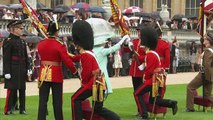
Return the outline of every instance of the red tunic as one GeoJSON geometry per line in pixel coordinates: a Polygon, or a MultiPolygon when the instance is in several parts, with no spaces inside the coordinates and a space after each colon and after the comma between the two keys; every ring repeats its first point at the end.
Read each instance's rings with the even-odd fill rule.
{"type": "Polygon", "coordinates": [[[160,64],[158,57],[153,53],[151,52],[147,52],[145,59],[145,62],[146,66],[144,72],[144,78],[145,82],[144,84],[148,85],[152,85],[152,78],[154,71],[156,68],[160,68],[161,67],[160,64]]]}
{"type": "MultiPolygon", "coordinates": [[[[67,50],[64,44],[54,38],[46,38],[38,44],[38,52],[40,56],[41,61],[50,61],[55,62],[62,63],[62,60],[66,66],[70,69],[72,73],[76,73],[77,72],[75,67],[67,52],[67,50]]],[[[61,65],[57,66],[51,66],[50,68],[52,72],[51,73],[49,77],[51,78],[51,81],[48,82],[59,82],[59,83],[63,82],[63,78],[62,67],[61,65]]],[[[41,65],[39,75],[39,81],[41,78],[42,74],[41,72],[43,68],[44,70],[44,65],[41,65]]]]}
{"type": "MultiPolygon", "coordinates": [[[[73,61],[76,62],[80,62],[81,68],[81,73],[82,85],[83,87],[87,87],[88,89],[92,89],[92,86],[94,81],[94,77],[92,73],[92,72],[100,70],[99,69],[99,67],[97,62],[95,58],[90,54],[86,52],[79,54],[72,57],[73,61]]],[[[95,53],[93,53],[90,51],[93,55],[95,53]]]]}
{"type": "MultiPolygon", "coordinates": [[[[138,61],[137,63],[136,56],[132,56],[132,62],[130,66],[129,75],[133,76],[134,77],[141,77],[143,76],[143,72],[140,70],[139,70],[138,66],[142,63],[144,62],[144,58],[145,54],[144,47],[143,49],[140,45],[140,39],[133,39],[131,42],[133,43],[133,47],[136,52],[137,52],[139,56],[138,55],[140,63],[139,65],[138,61]]],[[[124,52],[128,52],[132,51],[127,47],[125,47],[123,48],[124,52]]]]}
{"type": "Polygon", "coordinates": [[[165,69],[169,69],[170,65],[170,47],[169,43],[161,39],[158,39],[158,43],[156,49],[155,50],[158,54],[160,58],[161,63],[161,67],[165,69]]]}

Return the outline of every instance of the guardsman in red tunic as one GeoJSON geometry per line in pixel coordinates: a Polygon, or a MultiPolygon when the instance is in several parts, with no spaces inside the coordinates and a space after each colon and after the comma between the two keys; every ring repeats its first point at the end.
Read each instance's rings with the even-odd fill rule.
{"type": "MultiPolygon", "coordinates": [[[[132,82],[134,91],[141,85],[143,81],[142,77],[143,75],[143,71],[140,70],[139,67],[142,63],[140,60],[141,58],[138,57],[141,56],[145,56],[145,52],[143,47],[140,44],[141,40],[140,42],[140,39],[133,39],[132,41],[131,39],[132,47],[137,54],[138,55],[133,54],[132,56],[130,68],[129,73],[130,76],[132,76],[132,82]]],[[[125,47],[127,46],[123,47],[124,52],[132,52],[129,47],[125,47]]]]}
{"type": "Polygon", "coordinates": [[[145,52],[143,47],[141,45],[141,40],[139,39],[140,37],[140,27],[142,26],[140,26],[136,29],[138,30],[138,34],[139,38],[134,39],[129,42],[128,45],[129,46],[124,46],[123,49],[124,52],[132,52],[132,59],[129,72],[129,75],[132,76],[132,82],[134,91],[143,83],[143,79],[142,79],[143,74],[143,70],[140,70],[139,67],[144,61],[145,52]],[[134,54],[133,52],[134,50],[134,54]]]}
{"type": "Polygon", "coordinates": [[[39,88],[39,103],[38,116],[38,120],[45,120],[46,118],[47,109],[47,105],[50,89],[52,89],[53,101],[54,112],[55,120],[63,120],[62,104],[63,84],[62,61],[69,68],[73,74],[77,73],[77,71],[70,57],[69,56],[65,45],[57,39],[58,35],[58,30],[59,30],[57,22],[50,22],[48,26],[48,30],[47,30],[49,37],[41,41],[38,45],[38,52],[40,56],[41,61],[41,65],[38,78],[39,88]]]}
{"type": "Polygon", "coordinates": [[[134,96],[140,113],[140,117],[139,115],[138,119],[148,119],[148,115],[147,108],[146,104],[145,104],[143,95],[147,93],[148,92],[150,92],[150,100],[148,100],[152,103],[154,103],[160,106],[172,108],[173,112],[173,115],[175,115],[177,111],[177,101],[171,100],[161,99],[161,88],[162,87],[156,86],[159,87],[158,92],[159,93],[155,101],[155,97],[153,97],[153,91],[156,89],[153,89],[153,75],[158,74],[161,67],[160,59],[157,53],[154,51],[157,45],[158,39],[157,33],[155,29],[151,27],[145,27],[141,29],[141,40],[143,40],[142,45],[146,46],[145,47],[146,54],[145,58],[145,62],[144,77],[143,76],[144,81],[143,85],[139,86],[139,88],[134,92],[134,96]]]}
{"type": "MultiPolygon", "coordinates": [[[[141,68],[139,66],[143,67],[144,63],[143,65],[144,61],[145,51],[143,46],[141,46],[141,40],[139,39],[140,37],[140,30],[142,26],[140,24],[137,29],[138,33],[138,38],[132,40],[128,43],[128,47],[126,44],[123,48],[124,53],[125,52],[130,52],[132,54],[131,61],[132,59],[129,71],[129,75],[132,76],[132,81],[134,92],[141,84],[142,86],[143,80],[143,70],[142,70],[143,68],[139,69],[141,68]]],[[[138,112],[136,115],[140,114],[139,113],[139,109],[138,112]]]]}
{"type": "MultiPolygon", "coordinates": [[[[155,50],[155,52],[157,52],[160,58],[161,66],[166,72],[164,76],[165,78],[164,83],[165,85],[166,81],[166,74],[168,73],[170,66],[170,46],[169,42],[166,41],[162,39],[162,31],[160,27],[157,27],[156,30],[158,34],[158,41],[157,46],[155,50]]],[[[164,95],[166,89],[164,84],[164,87],[162,90],[162,98],[164,95]]]]}
{"type": "Polygon", "coordinates": [[[170,46],[169,42],[166,41],[162,39],[162,31],[158,29],[157,28],[158,36],[159,36],[158,39],[157,48],[156,46],[155,52],[157,52],[160,58],[161,63],[161,67],[165,69],[165,70],[169,70],[170,64],[170,46]]]}
{"type": "MultiPolygon", "coordinates": [[[[92,96],[93,92],[92,90],[94,82],[96,82],[96,78],[100,72],[100,69],[94,53],[91,50],[93,49],[94,41],[93,31],[89,23],[85,21],[81,20],[74,22],[72,29],[72,33],[74,42],[76,46],[76,47],[80,54],[73,56],[71,56],[74,62],[80,62],[81,68],[80,76],[81,80],[81,86],[74,94],[71,99],[72,107],[72,120],[81,120],[83,119],[82,106],[82,101],[92,96]]],[[[96,101],[95,103],[94,110],[94,114],[97,114],[108,120],[118,120],[120,119],[118,115],[111,111],[105,108],[103,108],[103,102],[100,102],[96,101]]],[[[103,93],[104,95],[104,90],[103,93]]]]}

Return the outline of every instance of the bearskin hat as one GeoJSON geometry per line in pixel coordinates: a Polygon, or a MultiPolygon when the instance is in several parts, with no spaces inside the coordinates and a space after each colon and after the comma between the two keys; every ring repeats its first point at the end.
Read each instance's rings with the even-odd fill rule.
{"type": "Polygon", "coordinates": [[[162,30],[158,27],[156,27],[156,30],[159,38],[162,34],[162,30]]]}
{"type": "Polygon", "coordinates": [[[93,31],[92,28],[89,23],[83,20],[79,20],[75,22],[72,27],[72,34],[73,40],[75,44],[80,46],[86,50],[91,50],[93,49],[94,41],[93,31]]]}
{"type": "Polygon", "coordinates": [[[48,25],[47,31],[48,35],[54,35],[58,30],[59,32],[59,28],[55,22],[51,21],[50,21],[48,25]]]}
{"type": "Polygon", "coordinates": [[[136,30],[140,30],[144,27],[146,27],[142,24],[138,24],[136,28],[136,30]]]}
{"type": "Polygon", "coordinates": [[[157,45],[158,39],[158,35],[155,29],[151,27],[147,26],[145,28],[144,26],[141,30],[141,34],[140,38],[142,42],[141,41],[141,45],[145,46],[151,49],[151,50],[155,50],[155,49],[157,45]]]}

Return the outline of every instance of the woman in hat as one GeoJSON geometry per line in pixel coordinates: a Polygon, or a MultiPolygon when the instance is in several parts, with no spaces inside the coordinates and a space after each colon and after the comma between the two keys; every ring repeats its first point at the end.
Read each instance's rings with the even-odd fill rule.
{"type": "Polygon", "coordinates": [[[148,113],[146,104],[144,101],[144,94],[149,93],[150,93],[150,98],[149,102],[157,104],[159,106],[168,107],[172,108],[173,112],[173,115],[175,115],[177,111],[177,101],[172,100],[168,100],[164,99],[161,98],[162,86],[156,86],[159,87],[158,91],[159,95],[154,97],[153,90],[155,93],[157,89],[153,89],[153,83],[155,79],[153,80],[154,75],[156,75],[160,74],[161,70],[161,65],[159,55],[154,51],[157,45],[158,41],[158,37],[157,33],[155,29],[151,27],[145,27],[141,29],[141,35],[140,37],[142,41],[141,43],[145,46],[146,55],[145,58],[145,65],[144,74],[143,78],[144,82],[141,86],[138,87],[134,93],[134,95],[140,114],[138,117],[140,118],[138,119],[148,119],[148,113]],[[156,99],[156,100],[153,99],[157,98],[156,99]]]}
{"type": "Polygon", "coordinates": [[[208,31],[204,37],[204,41],[203,43],[205,46],[205,50],[204,48],[203,56],[201,61],[202,61],[201,65],[203,69],[202,69],[204,73],[205,78],[203,81],[201,70],[197,75],[187,86],[186,106],[186,112],[194,112],[194,93],[198,88],[202,86],[204,87],[203,96],[207,99],[209,99],[213,104],[213,96],[211,94],[212,90],[213,76],[213,33],[209,32],[208,31]]]}
{"type": "Polygon", "coordinates": [[[122,38],[118,43],[113,46],[109,48],[104,48],[105,43],[106,43],[108,38],[111,38],[114,34],[112,29],[108,22],[100,18],[91,18],[86,20],[92,27],[94,36],[94,46],[93,50],[97,58],[97,60],[101,70],[104,74],[107,85],[107,93],[113,93],[112,87],[111,84],[108,73],[107,68],[107,57],[109,54],[114,52],[120,49],[121,47],[121,46],[125,40],[130,40],[130,39],[127,35],[122,38]]]}
{"type": "Polygon", "coordinates": [[[189,47],[190,52],[190,56],[191,68],[192,70],[190,71],[195,72],[195,65],[196,61],[197,47],[195,42],[194,40],[191,44],[190,49],[189,47]]]}

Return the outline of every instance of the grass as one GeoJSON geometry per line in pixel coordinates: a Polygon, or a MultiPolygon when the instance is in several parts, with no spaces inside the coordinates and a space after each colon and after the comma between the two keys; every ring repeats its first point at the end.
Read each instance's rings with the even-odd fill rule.
{"type": "MultiPolygon", "coordinates": [[[[211,120],[213,116],[212,112],[210,110],[206,113],[202,112],[201,110],[193,113],[187,113],[184,111],[185,109],[186,85],[168,85],[167,90],[165,98],[172,99],[174,99],[178,101],[178,111],[177,115],[173,116],[170,108],[167,111],[166,118],[163,119],[162,114],[157,115],[157,119],[170,120],[201,120],[199,119],[206,120],[211,120]]],[[[125,88],[121,89],[115,89],[113,94],[110,94],[105,102],[105,107],[119,114],[122,119],[123,120],[135,120],[136,108],[135,100],[134,100],[133,96],[133,92],[132,88],[125,88]]],[[[5,100],[6,99],[0,99],[0,120],[35,120],[37,119],[38,107],[38,96],[30,96],[26,98],[26,106],[28,115],[20,115],[17,110],[14,115],[7,116],[3,115],[3,111],[5,100]]],[[[71,106],[70,99],[72,94],[68,93],[64,94],[64,104],[63,108],[64,116],[64,120],[71,120],[71,106]]],[[[48,106],[49,115],[47,116],[47,120],[54,120],[54,117],[51,97],[50,95],[48,106]]],[[[197,107],[195,104],[195,108],[197,111],[197,107]]]]}

